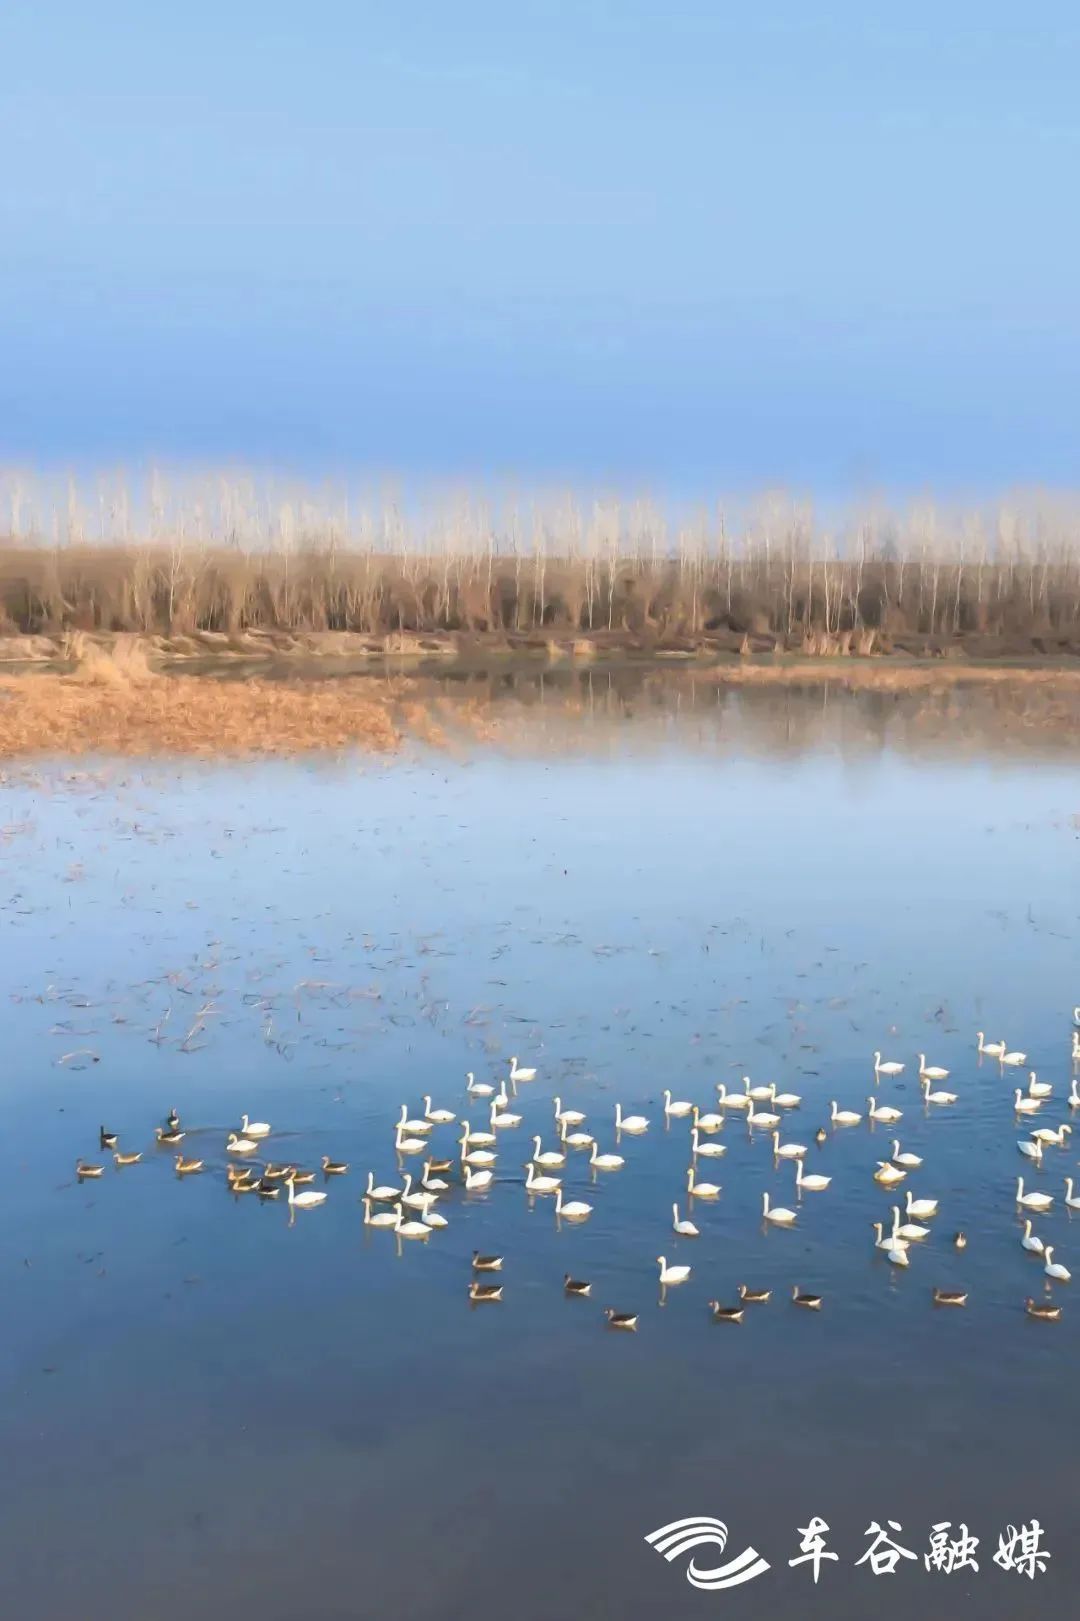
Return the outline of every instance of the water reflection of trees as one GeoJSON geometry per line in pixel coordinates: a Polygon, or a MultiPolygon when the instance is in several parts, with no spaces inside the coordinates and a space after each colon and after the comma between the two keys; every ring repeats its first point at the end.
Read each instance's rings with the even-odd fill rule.
{"type": "Polygon", "coordinates": [[[1058,754],[1075,748],[1080,736],[1080,686],[1044,681],[953,682],[910,690],[870,686],[850,688],[828,682],[734,685],[709,673],[627,666],[608,669],[498,670],[421,681],[421,685],[451,719],[457,701],[466,696],[486,710],[497,723],[497,736],[505,746],[566,752],[598,747],[657,748],[678,741],[737,753],[797,756],[827,748],[849,755],[895,750],[953,757],[1024,752],[1058,754]]]}

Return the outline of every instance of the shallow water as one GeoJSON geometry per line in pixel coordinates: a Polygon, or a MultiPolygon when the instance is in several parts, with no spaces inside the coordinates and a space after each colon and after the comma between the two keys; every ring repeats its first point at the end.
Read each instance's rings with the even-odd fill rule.
{"type": "MultiPolygon", "coordinates": [[[[1080,1568],[1071,1548],[1079,1316],[1064,1285],[1061,1323],[1032,1323],[1020,1308],[1045,1280],[1018,1243],[1013,1079],[974,1053],[975,1028],[1023,1047],[1054,1091],[1046,1122],[1067,1118],[1070,1010],[1077,999],[1076,785],[1069,747],[1003,752],[984,721],[946,733],[863,696],[757,693],[667,704],[554,714],[504,745],[371,761],[50,769],[3,786],[0,893],[7,1003],[3,1386],[5,1598],[24,1615],[177,1616],[208,1604],[254,1605],[262,1617],[561,1615],[696,1613],[860,1615],[930,1602],[934,1613],[1013,1617],[1060,1603],[1080,1568]],[[448,1229],[419,1246],[362,1227],[361,1172],[394,1180],[391,1124],[402,1102],[465,1108],[464,1072],[499,1078],[512,1052],[541,1073],[517,1094],[523,1127],[499,1134],[498,1183],[490,1195],[447,1196],[448,1229]],[[707,1106],[745,1073],[803,1096],[782,1129],[834,1183],[802,1201],[794,1231],[763,1230],[761,1192],[794,1206],[793,1169],[774,1166],[767,1135],[728,1121],[725,1157],[697,1165],[723,1196],[694,1206],[697,1241],[671,1234],[670,1202],[685,1193],[688,1126],[663,1122],[661,1087],[707,1106]],[[596,1206],[585,1226],[565,1224],[521,1186],[534,1130],[551,1146],[553,1096],[581,1109],[609,1151],[615,1100],[652,1120],[646,1137],[622,1137],[625,1170],[595,1177],[573,1157],[566,1191],[596,1206]],[[245,1109],[274,1123],[271,1156],[314,1164],[323,1151],[352,1163],[322,1209],[297,1215],[224,1190],[224,1132],[245,1109]],[[728,1553],[698,1551],[705,1567],[752,1544],[774,1568],[736,1591],[700,1593],[642,1541],[654,1527],[696,1513],[730,1526],[728,1553]],[[926,1161],[908,1185],[942,1206],[903,1274],[874,1253],[870,1225],[897,1201],[870,1179],[895,1134],[926,1161]],[[896,1131],[866,1124],[813,1142],[831,1099],[865,1113],[875,1047],[908,1065],[876,1090],[905,1113],[896,1131]],[[1000,1530],[1038,1517],[1052,1558],[1035,1583],[993,1565],[1000,1530]],[[981,1540],[979,1574],[923,1571],[931,1524],[965,1521],[981,1540]],[[917,1558],[886,1579],[858,1566],[870,1520],[897,1520],[917,1558]],[[208,1174],[178,1182],[151,1129],[175,1104],[208,1174]],[[77,1186],[72,1165],[95,1151],[102,1121],[145,1161],[77,1186]],[[465,1293],[473,1248],[505,1254],[503,1303],[471,1309],[465,1293]],[[710,1323],[704,1303],[746,1282],[775,1291],[738,1326],[710,1323]],[[925,1110],[914,1083],[918,1052],[949,1068],[956,1108],[925,1110]],[[826,1518],[839,1565],[787,1568],[813,1514],[826,1518]],[[660,1297],[655,1256],[693,1265],[691,1282],[660,1297]],[[603,1330],[606,1305],[641,1313],[636,1337],[603,1330]],[[932,1286],[970,1288],[966,1311],[933,1310],[932,1286]],[[825,1296],[821,1315],[797,1311],[785,1297],[794,1283],[825,1296]],[[593,1281],[591,1300],[564,1299],[565,1271],[593,1281]]],[[[1036,1228],[1080,1269],[1080,1230],[1060,1199],[1077,1153],[1054,1149],[1030,1179],[1057,1197],[1036,1228]]]]}

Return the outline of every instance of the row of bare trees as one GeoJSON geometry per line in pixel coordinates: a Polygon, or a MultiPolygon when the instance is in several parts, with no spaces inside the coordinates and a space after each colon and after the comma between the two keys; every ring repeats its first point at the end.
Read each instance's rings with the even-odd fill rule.
{"type": "Polygon", "coordinates": [[[898,514],[879,507],[826,519],[808,504],[777,496],[712,510],[662,509],[655,501],[453,494],[409,504],[392,487],[360,497],[343,489],[294,490],[234,473],[173,476],[152,472],[139,482],[116,475],[83,482],[0,474],[0,609],[9,631],[50,631],[65,628],[143,631],[349,630],[378,635],[394,631],[615,632],[691,638],[718,629],[769,635],[790,646],[812,634],[875,633],[937,637],[1047,636],[1063,643],[1080,637],[1080,501],[1026,498],[978,512],[923,505],[898,514]]]}

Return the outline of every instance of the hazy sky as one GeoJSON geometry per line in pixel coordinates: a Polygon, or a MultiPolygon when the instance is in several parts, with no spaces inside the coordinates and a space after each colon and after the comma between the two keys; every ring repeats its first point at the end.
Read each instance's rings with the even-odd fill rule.
{"type": "Polygon", "coordinates": [[[212,0],[2,0],[0,33],[0,461],[107,461],[151,455],[331,468],[581,477],[728,489],[779,481],[829,492],[878,485],[994,488],[1013,482],[1076,483],[1080,368],[1080,9],[1075,2],[738,3],[674,0],[212,0]]]}

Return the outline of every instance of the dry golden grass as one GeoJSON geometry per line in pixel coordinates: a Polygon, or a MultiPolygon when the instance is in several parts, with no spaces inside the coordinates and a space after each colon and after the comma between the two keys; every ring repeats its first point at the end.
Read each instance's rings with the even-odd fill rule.
{"type": "Polygon", "coordinates": [[[740,686],[818,686],[828,684],[849,688],[898,693],[945,690],[967,685],[1056,689],[1061,688],[1080,689],[1080,670],[1073,666],[1010,667],[937,661],[914,664],[827,662],[810,657],[806,660],[776,663],[735,662],[688,673],[712,684],[740,686]]]}
{"type": "Polygon", "coordinates": [[[383,752],[397,748],[402,734],[395,716],[406,683],[375,687],[370,681],[294,682],[220,680],[197,676],[155,675],[138,641],[121,641],[113,652],[74,639],[68,653],[77,662],[71,674],[39,673],[11,676],[0,681],[0,757],[99,753],[113,755],[266,755],[360,747],[383,752]]]}

